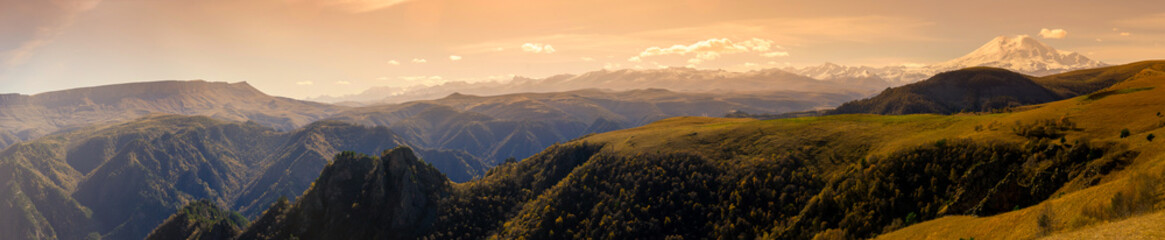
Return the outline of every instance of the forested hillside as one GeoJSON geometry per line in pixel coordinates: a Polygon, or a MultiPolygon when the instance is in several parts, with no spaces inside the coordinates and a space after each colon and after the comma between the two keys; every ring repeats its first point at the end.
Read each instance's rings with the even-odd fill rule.
{"type": "MultiPolygon", "coordinates": [[[[427,230],[393,237],[425,236],[429,239],[523,238],[528,239],[600,238],[763,238],[767,239],[870,238],[889,233],[896,238],[1033,238],[1087,227],[1092,224],[1160,210],[1162,189],[1143,186],[1159,186],[1165,167],[1156,135],[1165,134],[1165,116],[1153,109],[1165,110],[1165,76],[1139,74],[1122,80],[1102,91],[1009,113],[940,115],[844,115],[762,121],[690,117],[666,119],[642,127],[593,135],[555,146],[522,161],[495,166],[483,178],[451,186],[434,207],[412,211],[436,211],[435,221],[413,221],[412,229],[427,230]],[[1126,117],[1116,121],[1110,117],[1119,114],[1126,117]]],[[[341,191],[339,197],[366,191],[341,191]]],[[[419,181],[412,188],[432,186],[419,181]]],[[[287,209],[287,202],[272,208],[287,209]]],[[[373,183],[355,181],[352,186],[373,183]]],[[[352,231],[365,232],[357,224],[352,231]]],[[[329,191],[317,186],[314,191],[329,191]]]]}
{"type": "MultiPolygon", "coordinates": [[[[294,197],[303,193],[319,175],[331,156],[342,151],[374,153],[406,144],[398,135],[383,127],[363,127],[332,121],[317,122],[292,132],[281,132],[255,124],[227,122],[204,117],[157,115],[126,123],[101,126],[52,135],[33,141],[19,143],[0,153],[1,176],[8,185],[0,193],[6,207],[1,233],[18,233],[9,239],[82,239],[91,235],[114,239],[140,239],[186,203],[204,200],[228,210],[241,212],[245,216],[256,217],[281,197],[294,197]]],[[[426,160],[448,172],[459,181],[466,181],[485,172],[485,164],[461,152],[425,150],[420,152],[426,160]]]]}

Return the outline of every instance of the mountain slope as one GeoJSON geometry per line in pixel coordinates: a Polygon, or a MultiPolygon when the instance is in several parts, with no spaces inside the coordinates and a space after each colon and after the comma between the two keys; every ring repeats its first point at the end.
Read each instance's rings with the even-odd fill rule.
{"type": "MultiPolygon", "coordinates": [[[[1140,175],[1160,176],[1165,170],[1165,147],[1148,139],[1148,134],[1165,134],[1164,119],[1153,109],[1165,109],[1165,75],[1126,79],[1097,93],[1030,107],[1021,111],[980,115],[843,115],[766,121],[688,117],[667,119],[635,128],[593,135],[552,147],[520,162],[502,164],[480,179],[453,185],[448,196],[438,201],[436,222],[422,235],[442,239],[519,238],[557,239],[570,238],[726,238],[811,239],[819,237],[868,238],[890,232],[889,238],[1030,238],[1039,234],[1038,211],[1049,203],[1058,218],[1080,216],[1081,225],[1055,219],[1056,232],[1145,211],[1142,206],[1158,206],[1162,201],[1144,197],[1123,198],[1121,192],[1142,196],[1158,196],[1164,189],[1135,186],[1159,186],[1163,177],[1136,177],[1140,175]]],[[[335,196],[361,196],[361,191],[335,191],[346,187],[334,186],[335,196]]],[[[340,209],[351,203],[343,201],[332,209],[361,216],[368,213],[340,209]]],[[[378,180],[343,185],[377,186],[378,180]]],[[[351,225],[355,233],[367,226],[351,225]]],[[[286,204],[278,204],[272,209],[287,209],[286,204]]],[[[420,181],[413,186],[433,186],[420,181]]]]}
{"type": "Polygon", "coordinates": [[[223,209],[206,200],[200,200],[188,204],[177,213],[171,216],[144,239],[151,240],[180,239],[202,240],[223,239],[240,234],[242,229],[248,225],[248,220],[240,214],[223,209]]]}
{"type": "MultiPolygon", "coordinates": [[[[0,153],[0,176],[6,185],[0,192],[0,197],[11,204],[0,218],[0,229],[21,235],[10,235],[16,239],[80,239],[93,235],[111,239],[139,239],[185,204],[204,199],[216,205],[251,216],[256,216],[282,196],[297,196],[310,187],[326,164],[328,157],[345,150],[373,153],[405,144],[401,137],[384,127],[364,127],[332,121],[318,122],[292,132],[280,132],[252,123],[234,123],[203,117],[156,115],[125,123],[85,128],[16,144],[0,153]]],[[[480,176],[485,170],[485,164],[463,153],[444,151],[428,151],[425,160],[446,171],[461,171],[453,175],[464,181],[480,176]]]]}
{"type": "Polygon", "coordinates": [[[925,81],[889,89],[874,97],[842,104],[831,113],[836,114],[859,113],[890,114],[907,114],[928,113],[949,114],[961,112],[983,112],[999,109],[1048,102],[1062,99],[1058,95],[1034,82],[1027,76],[1001,69],[983,68],[971,68],[939,74],[925,81]]]}
{"type": "Polygon", "coordinates": [[[491,166],[509,157],[526,158],[557,142],[564,142],[587,134],[638,126],[673,116],[720,116],[733,111],[764,113],[807,110],[831,106],[862,95],[785,92],[770,96],[765,93],[739,94],[714,94],[680,93],[659,89],[646,89],[617,92],[594,90],[584,90],[555,93],[529,93],[494,96],[476,96],[457,93],[435,100],[357,108],[337,114],[329,119],[371,126],[386,126],[405,137],[407,141],[419,147],[434,149],[461,150],[486,160],[491,166]]]}
{"type": "Polygon", "coordinates": [[[1165,75],[1165,61],[1146,61],[1116,66],[1076,71],[1040,77],[1031,77],[1001,69],[985,68],[972,68],[942,73],[924,81],[888,89],[873,97],[846,103],[833,110],[830,114],[864,113],[883,114],[904,114],[925,113],[948,114],[963,112],[988,112],[1012,107],[1043,103],[1064,99],[1094,92],[1122,82],[1147,77],[1165,75]]]}
{"type": "Polygon", "coordinates": [[[104,124],[131,120],[154,113],[163,113],[208,116],[219,119],[237,121],[253,121],[259,124],[282,130],[291,130],[327,116],[339,110],[336,106],[270,96],[261,92],[244,82],[235,83],[195,81],[165,81],[109,85],[49,92],[32,95],[0,94],[0,149],[18,141],[26,141],[64,129],[80,128],[94,124],[104,124]]]}
{"type": "Polygon", "coordinates": [[[414,239],[428,230],[436,219],[436,206],[439,199],[448,194],[450,183],[440,172],[420,161],[409,148],[398,148],[386,151],[379,158],[348,152],[337,155],[322,172],[320,176],[295,204],[280,211],[269,210],[251,227],[238,239],[414,239]]]}

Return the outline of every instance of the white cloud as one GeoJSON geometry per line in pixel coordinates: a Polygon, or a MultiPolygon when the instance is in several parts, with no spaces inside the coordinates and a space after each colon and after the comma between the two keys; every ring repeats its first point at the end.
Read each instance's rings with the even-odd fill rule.
{"type": "Polygon", "coordinates": [[[611,70],[616,69],[621,67],[621,64],[613,63],[607,63],[602,67],[605,69],[611,70]]]}
{"type": "Polygon", "coordinates": [[[452,61],[458,61],[462,59],[462,57],[460,56],[455,55],[451,55],[450,57],[449,55],[449,59],[452,61]]]}
{"type": "Polygon", "coordinates": [[[312,85],[315,84],[311,81],[300,81],[295,83],[297,85],[312,85]]]}
{"type": "Polygon", "coordinates": [[[426,63],[427,61],[428,60],[415,58],[411,60],[411,62],[416,63],[426,63]]]}
{"type": "Polygon", "coordinates": [[[349,85],[352,83],[348,81],[336,81],[335,84],[340,85],[349,85]]]}
{"type": "Polygon", "coordinates": [[[632,62],[642,62],[642,59],[638,56],[632,56],[634,57],[630,57],[627,61],[632,62]]]}
{"type": "Polygon", "coordinates": [[[773,57],[782,57],[789,56],[789,54],[788,52],[778,51],[774,51],[772,52],[762,53],[761,56],[766,57],[772,58],[773,57]]]}
{"type": "Polygon", "coordinates": [[[1118,35],[1123,36],[1131,36],[1131,33],[1129,32],[1122,32],[1118,35]]]}
{"type": "Polygon", "coordinates": [[[549,44],[535,43],[526,43],[521,46],[522,50],[526,52],[539,53],[546,53],[548,54],[556,52],[555,48],[549,44]]]}
{"type": "Polygon", "coordinates": [[[585,62],[590,62],[595,61],[595,59],[590,57],[582,57],[579,59],[585,62]]]}
{"type": "Polygon", "coordinates": [[[757,52],[763,55],[767,54],[780,55],[788,52],[769,52],[776,48],[783,48],[778,45],[773,45],[774,41],[760,38],[754,38],[742,41],[735,41],[725,38],[714,38],[687,45],[674,45],[670,47],[650,47],[641,52],[638,56],[643,57],[670,55],[680,55],[695,54],[695,57],[704,60],[712,60],[718,58],[723,54],[727,54],[751,52],[757,52]]]}
{"type": "Polygon", "coordinates": [[[391,60],[387,62],[387,64],[392,65],[399,65],[401,64],[397,61],[395,60],[391,60]]]}
{"type": "Polygon", "coordinates": [[[754,67],[759,66],[759,64],[751,62],[747,62],[742,65],[745,67],[750,68],[754,67]]]}
{"type": "Polygon", "coordinates": [[[378,77],[377,80],[387,80],[390,78],[386,77],[378,77]]]}
{"type": "Polygon", "coordinates": [[[703,62],[704,60],[697,58],[692,58],[688,60],[687,59],[687,63],[692,64],[699,64],[703,62]]]}
{"type": "Polygon", "coordinates": [[[1065,38],[1068,33],[1066,30],[1062,29],[1050,29],[1044,28],[1040,30],[1039,34],[1042,38],[1049,39],[1061,39],[1065,38]]]}
{"type": "Polygon", "coordinates": [[[1103,42],[1103,39],[1098,38],[1094,40],[1097,42],[1103,42]]]}

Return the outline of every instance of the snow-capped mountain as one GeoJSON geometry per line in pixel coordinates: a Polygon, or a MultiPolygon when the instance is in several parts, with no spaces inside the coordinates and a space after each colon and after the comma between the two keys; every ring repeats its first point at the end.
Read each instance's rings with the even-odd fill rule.
{"type": "Polygon", "coordinates": [[[944,71],[955,70],[968,67],[985,66],[1003,68],[1030,75],[1042,76],[1074,70],[1100,67],[1106,64],[1088,58],[1074,52],[1059,50],[1053,48],[1027,35],[1022,35],[1012,38],[1001,36],[997,37],[969,54],[943,63],[932,65],[935,70],[944,71]]]}
{"type": "Polygon", "coordinates": [[[882,67],[856,66],[843,66],[831,63],[826,63],[822,65],[798,68],[787,68],[783,70],[823,80],[866,78],[878,78],[896,84],[905,84],[925,79],[937,73],[971,67],[982,66],[1003,68],[1030,75],[1041,76],[1082,69],[1086,69],[1107,66],[1104,63],[1090,59],[1077,53],[1055,49],[1027,35],[1021,35],[1014,37],[1000,36],[995,38],[968,54],[952,60],[936,64],[921,66],[888,66],[882,67]]]}

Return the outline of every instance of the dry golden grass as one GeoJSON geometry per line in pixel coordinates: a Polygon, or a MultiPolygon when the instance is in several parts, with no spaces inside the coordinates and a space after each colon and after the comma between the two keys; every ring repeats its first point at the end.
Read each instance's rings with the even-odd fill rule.
{"type": "MultiPolygon", "coordinates": [[[[1006,122],[1038,120],[1054,116],[1069,116],[1083,131],[1069,133],[1066,140],[1087,139],[1096,142],[1109,142],[1140,153],[1136,160],[1123,171],[1117,171],[1105,177],[1101,184],[1080,190],[1060,189],[1060,196],[1037,205],[1011,212],[988,217],[950,216],[914,225],[879,237],[883,239],[953,239],[973,237],[977,239],[1035,239],[1049,234],[1059,239],[1091,239],[1095,236],[1116,239],[1162,238],[1159,229],[1165,229],[1162,212],[1142,217],[1136,217],[1128,220],[1112,219],[1118,222],[1105,223],[1106,219],[1099,219],[1083,214],[1090,208],[1094,209],[1107,206],[1116,194],[1140,191],[1132,176],[1146,175],[1155,176],[1152,185],[1162,186],[1161,176],[1165,169],[1165,157],[1161,154],[1165,147],[1165,143],[1160,140],[1149,142],[1146,138],[1150,133],[1159,136],[1165,133],[1165,117],[1158,116],[1158,112],[1165,111],[1165,77],[1157,75],[1134,79],[1108,88],[1119,93],[1094,100],[1086,100],[1086,96],[1045,104],[1031,110],[1006,115],[997,120],[1006,122]],[[1051,216],[1051,233],[1043,233],[1037,223],[1038,219],[1045,211],[1051,216]],[[1119,131],[1128,128],[1132,134],[1126,138],[1119,138],[1119,131]],[[1138,89],[1131,92],[1125,89],[1138,89]]],[[[1161,195],[1161,188],[1148,190],[1161,195]]],[[[1159,203],[1155,209],[1162,209],[1159,203]]]]}

